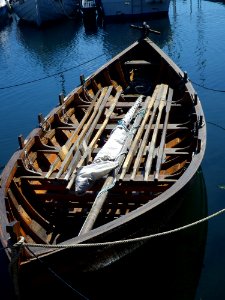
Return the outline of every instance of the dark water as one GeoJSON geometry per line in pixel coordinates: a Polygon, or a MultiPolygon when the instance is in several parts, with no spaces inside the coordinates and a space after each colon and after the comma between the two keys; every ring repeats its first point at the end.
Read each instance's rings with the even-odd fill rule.
{"type": "MultiPolygon", "coordinates": [[[[0,29],[0,168],[3,167],[18,146],[17,137],[22,134],[26,137],[33,127],[38,125],[38,113],[46,115],[52,107],[58,104],[58,96],[61,92],[68,93],[78,84],[80,75],[88,76],[98,67],[138,38],[138,32],[132,30],[127,23],[110,23],[91,32],[86,30],[81,21],[70,20],[41,30],[19,23],[14,16],[11,22],[0,29]]],[[[180,220],[175,220],[174,227],[182,223],[189,223],[218,211],[225,207],[225,87],[225,41],[224,37],[225,19],[225,3],[202,0],[171,0],[169,17],[157,20],[147,20],[153,29],[161,31],[161,36],[150,36],[182,69],[186,70],[202,102],[207,122],[207,148],[197,185],[187,195],[186,207],[181,208],[180,220]],[[206,194],[204,193],[203,178],[205,182],[206,194]]],[[[225,216],[221,214],[203,225],[179,234],[149,243],[113,269],[97,274],[94,278],[83,277],[77,278],[75,288],[88,299],[151,299],[218,300],[225,299],[225,216]]],[[[0,299],[10,299],[12,292],[7,270],[7,263],[4,253],[0,250],[0,299]]],[[[85,299],[75,293],[69,299],[85,299]]]]}

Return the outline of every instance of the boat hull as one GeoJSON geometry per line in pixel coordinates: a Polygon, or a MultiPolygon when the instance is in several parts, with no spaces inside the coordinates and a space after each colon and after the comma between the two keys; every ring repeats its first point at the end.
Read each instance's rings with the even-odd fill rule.
{"type": "Polygon", "coordinates": [[[18,17],[22,20],[32,23],[38,26],[44,25],[49,22],[56,21],[65,18],[74,18],[77,13],[77,2],[72,0],[57,1],[45,0],[28,0],[24,1],[13,1],[12,6],[13,10],[18,17]]]}
{"type": "Polygon", "coordinates": [[[0,25],[5,23],[6,21],[7,20],[8,20],[10,15],[9,8],[6,2],[4,1],[0,1],[0,25]]]}
{"type": "Polygon", "coordinates": [[[38,285],[51,280],[49,274],[43,273],[42,262],[54,267],[54,272],[67,279],[75,272],[92,272],[111,265],[143,244],[144,239],[131,244],[122,241],[163,231],[170,226],[170,222],[176,214],[183,201],[185,193],[190,187],[203,159],[206,145],[206,124],[200,100],[186,74],[155,44],[149,38],[143,37],[113,58],[86,79],[81,76],[81,84],[65,97],[60,95],[60,103],[45,118],[39,114],[39,128],[35,128],[25,140],[19,136],[19,147],[2,172],[0,195],[0,212],[1,220],[0,235],[2,244],[9,258],[14,276],[20,283],[23,289],[31,271],[34,272],[33,283],[38,285]],[[78,196],[76,192],[76,180],[81,169],[87,166],[98,165],[99,161],[114,162],[117,168],[97,178],[97,170],[95,167],[87,190],[78,196]],[[103,157],[98,156],[117,131],[127,132],[122,149],[113,158],[109,153],[121,139],[107,148],[108,154],[103,157]],[[21,235],[25,240],[25,245],[21,245],[20,259],[16,260],[17,254],[11,246],[21,240],[21,235]],[[109,245],[87,246],[78,247],[73,246],[79,244],[113,242],[109,245]],[[113,241],[121,241],[118,245],[113,241]]]}
{"type": "Polygon", "coordinates": [[[169,11],[170,0],[160,1],[150,1],[152,0],[146,1],[135,0],[133,1],[123,1],[117,0],[115,1],[101,0],[102,6],[103,15],[105,19],[111,20],[115,19],[134,18],[152,16],[158,17],[163,16],[167,16],[169,11]]]}
{"type": "MultiPolygon", "coordinates": [[[[21,291],[26,300],[27,290],[26,284],[29,280],[29,274],[33,274],[32,279],[31,288],[37,290],[41,286],[47,295],[56,295],[62,293],[69,296],[73,294],[72,289],[62,284],[58,284],[58,278],[51,273],[47,267],[53,270],[60,278],[79,290],[85,284],[84,294],[91,289],[89,285],[94,281],[96,285],[100,277],[102,281],[110,279],[115,281],[121,275],[125,273],[127,277],[132,276],[136,277],[135,265],[137,264],[140,272],[141,280],[144,280],[143,270],[149,271],[158,270],[155,265],[161,265],[162,260],[166,263],[178,263],[180,255],[176,254],[177,248],[182,247],[187,243],[185,253],[188,256],[187,250],[193,242],[191,253],[193,260],[196,260],[196,264],[191,263],[184,269],[187,273],[190,266],[195,266],[195,271],[191,270],[191,281],[188,277],[189,288],[188,293],[194,296],[201,270],[207,233],[207,222],[206,222],[187,230],[169,234],[166,236],[137,241],[130,243],[123,243],[115,245],[92,247],[77,248],[61,250],[50,257],[41,257],[42,263],[35,261],[33,263],[22,266],[21,271],[21,280],[20,285],[23,287],[21,291]],[[182,239],[182,246],[179,245],[179,239],[182,239]],[[173,248],[172,252],[168,252],[171,246],[173,248]],[[164,258],[160,257],[161,251],[164,258]],[[56,265],[56,261],[62,263],[56,265]],[[190,286],[192,280],[194,286],[190,286]],[[127,269],[131,270],[126,274],[127,269]],[[186,236],[185,240],[182,236],[186,236]],[[145,266],[149,265],[149,269],[145,266]],[[43,262],[45,266],[43,269],[43,262]]],[[[133,238],[138,238],[161,232],[168,231],[206,217],[208,212],[207,207],[207,198],[203,175],[200,169],[191,180],[177,195],[172,197],[166,204],[152,214],[146,213],[145,217],[130,223],[123,232],[120,230],[116,230],[102,239],[111,241],[120,239],[133,238]]],[[[186,283],[182,282],[181,276],[184,276],[183,267],[177,275],[178,270],[174,271],[178,281],[181,280],[180,291],[186,290],[186,283]]],[[[184,265],[184,260],[189,261],[190,257],[182,257],[179,264],[184,265]]],[[[134,289],[130,295],[128,290],[126,293],[131,299],[137,291],[134,289]]],[[[104,293],[99,291],[98,295],[98,299],[105,299],[104,293]]],[[[113,291],[108,299],[115,299],[113,291]]],[[[149,293],[154,296],[155,288],[147,293],[149,293]]],[[[173,295],[174,299],[180,299],[175,293],[173,295]]],[[[150,271],[152,278],[154,283],[155,277],[150,271]]],[[[141,296],[143,291],[137,292],[141,296]]],[[[97,238],[96,242],[102,241],[97,238]]],[[[94,243],[95,239],[90,242],[94,243]]],[[[134,282],[138,282],[136,278],[134,282]]]]}

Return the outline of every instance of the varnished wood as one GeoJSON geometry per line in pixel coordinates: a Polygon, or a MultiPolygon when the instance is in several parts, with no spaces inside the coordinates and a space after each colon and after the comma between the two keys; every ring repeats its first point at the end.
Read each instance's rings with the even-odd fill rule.
{"type": "MultiPolygon", "coordinates": [[[[206,144],[206,123],[200,101],[190,81],[176,64],[147,37],[135,42],[86,78],[82,77],[82,83],[68,94],[59,96],[59,104],[51,110],[47,116],[39,115],[39,127],[33,129],[25,139],[20,138],[18,147],[1,173],[0,200],[0,238],[10,263],[16,260],[8,246],[12,245],[21,239],[34,244],[33,253],[24,248],[19,251],[18,268],[19,281],[22,287],[35,286],[34,292],[38,289],[42,291],[43,284],[52,287],[52,275],[44,272],[40,260],[51,266],[65,278],[72,279],[75,272],[82,272],[92,269],[100,270],[104,266],[113,263],[118,257],[118,250],[117,246],[78,248],[72,246],[78,244],[122,240],[146,234],[164,228],[178,212],[186,189],[190,189],[195,180],[204,155],[206,144]],[[103,161],[113,162],[115,169],[97,178],[92,174],[97,171],[98,161],[96,157],[118,127],[124,131],[124,135],[118,135],[115,143],[126,140],[115,157],[107,153],[103,161]],[[90,186],[86,186],[82,194],[77,192],[79,169],[95,162],[94,172],[81,179],[90,186]],[[129,120],[129,124],[123,125],[124,118],[139,97],[142,101],[138,102],[138,108],[129,120]],[[60,245],[60,249],[46,248],[42,245],[56,245],[60,245]]],[[[125,254],[130,251],[130,246],[125,243],[118,246],[125,254]]]]}

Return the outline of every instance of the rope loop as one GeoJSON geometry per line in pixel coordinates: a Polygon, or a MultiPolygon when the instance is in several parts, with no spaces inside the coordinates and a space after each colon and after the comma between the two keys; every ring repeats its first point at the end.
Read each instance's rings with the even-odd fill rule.
{"type": "Polygon", "coordinates": [[[65,108],[65,106],[62,106],[62,113],[64,118],[64,122],[68,124],[69,118],[69,117],[65,108]]]}
{"type": "Polygon", "coordinates": [[[127,133],[129,131],[124,121],[125,120],[119,120],[118,123],[118,127],[119,127],[123,128],[127,133]]]}
{"type": "Polygon", "coordinates": [[[35,170],[35,169],[32,162],[30,160],[27,152],[25,148],[24,152],[25,156],[25,161],[26,167],[30,170],[36,171],[35,170]]]}
{"type": "Polygon", "coordinates": [[[16,242],[16,243],[11,246],[14,248],[19,248],[23,246],[25,241],[25,238],[22,236],[20,236],[20,240],[16,242]]]}
{"type": "Polygon", "coordinates": [[[40,124],[41,129],[45,132],[47,132],[51,131],[51,124],[50,123],[47,119],[43,119],[45,120],[41,123],[40,124]]]}

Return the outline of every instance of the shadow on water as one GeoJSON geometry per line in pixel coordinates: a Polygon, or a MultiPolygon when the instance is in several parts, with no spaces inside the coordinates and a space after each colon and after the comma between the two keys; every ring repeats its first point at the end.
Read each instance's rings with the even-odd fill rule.
{"type": "Polygon", "coordinates": [[[61,53],[67,49],[69,50],[76,39],[78,35],[80,29],[82,25],[81,20],[65,20],[62,24],[62,22],[54,24],[54,26],[49,26],[45,28],[39,28],[31,26],[23,22],[18,22],[17,31],[17,38],[21,45],[26,49],[28,53],[34,56],[34,58],[41,62],[45,67],[48,62],[50,53],[57,64],[61,53]]]}
{"type": "Polygon", "coordinates": [[[12,300],[16,299],[13,291],[13,287],[10,275],[8,269],[8,259],[5,253],[2,248],[2,244],[0,242],[0,287],[1,299],[3,300],[7,299],[8,300],[12,300]]]}
{"type": "Polygon", "coordinates": [[[4,28],[11,25],[13,21],[13,17],[11,15],[6,18],[1,20],[0,18],[0,31],[4,29],[6,29],[4,28]]]}
{"type": "MultiPolygon", "coordinates": [[[[129,254],[121,260],[106,268],[93,274],[86,274],[76,277],[76,286],[87,298],[92,300],[109,299],[153,299],[193,300],[194,299],[200,276],[203,263],[207,234],[207,223],[205,222],[181,232],[151,239],[142,246],[129,254]]],[[[184,197],[183,203],[169,227],[176,228],[203,218],[207,216],[207,197],[203,175],[201,170],[199,170],[184,197]]]]}
{"type": "MultiPolygon", "coordinates": [[[[39,291],[32,292],[32,299],[39,299],[40,295],[44,295],[48,297],[68,297],[67,299],[111,300],[140,299],[153,299],[194,300],[200,276],[203,263],[207,234],[207,222],[203,222],[188,229],[160,237],[150,239],[140,247],[131,252],[120,260],[98,271],[82,273],[74,273],[74,277],[68,281],[64,278],[62,278],[72,286],[74,290],[65,285],[55,277],[55,283],[49,288],[47,293],[46,287],[40,287],[39,291]]],[[[183,196],[183,201],[175,217],[167,230],[179,227],[201,219],[207,216],[207,198],[204,179],[201,168],[196,174],[187,190],[183,196]]],[[[20,299],[31,299],[31,294],[27,285],[27,298],[20,299]]],[[[7,270],[6,260],[3,259],[3,268],[7,270]]],[[[2,266],[1,268],[1,277],[4,276],[2,266]]],[[[8,291],[11,283],[7,283],[8,291]]],[[[46,272],[50,271],[46,268],[46,272]]]]}

